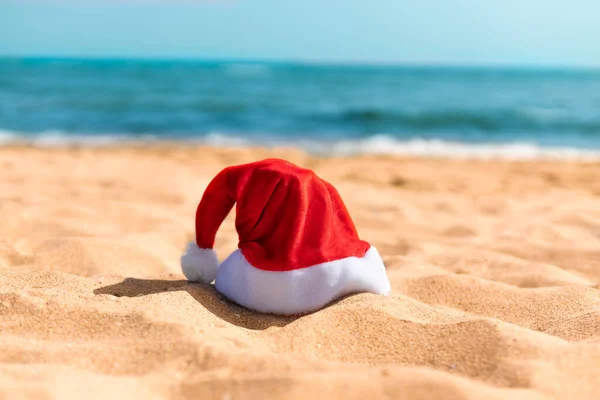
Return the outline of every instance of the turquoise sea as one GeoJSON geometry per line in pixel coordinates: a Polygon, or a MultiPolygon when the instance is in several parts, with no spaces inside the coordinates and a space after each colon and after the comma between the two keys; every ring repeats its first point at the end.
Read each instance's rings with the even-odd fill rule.
{"type": "Polygon", "coordinates": [[[289,63],[114,60],[36,59],[0,59],[0,144],[24,141],[45,145],[76,143],[98,145],[120,141],[147,141],[174,140],[228,146],[267,146],[296,145],[321,154],[380,153],[449,156],[493,156],[523,158],[543,156],[570,157],[600,157],[600,70],[371,66],[348,66],[289,63]]]}

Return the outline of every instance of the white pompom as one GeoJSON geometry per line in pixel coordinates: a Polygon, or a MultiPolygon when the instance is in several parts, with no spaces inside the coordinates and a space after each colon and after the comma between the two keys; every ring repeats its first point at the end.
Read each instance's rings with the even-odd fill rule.
{"type": "Polygon", "coordinates": [[[185,253],[181,257],[180,261],[183,274],[190,282],[198,282],[209,283],[213,281],[216,277],[219,265],[218,257],[214,249],[205,249],[198,247],[195,242],[190,242],[185,253]]]}

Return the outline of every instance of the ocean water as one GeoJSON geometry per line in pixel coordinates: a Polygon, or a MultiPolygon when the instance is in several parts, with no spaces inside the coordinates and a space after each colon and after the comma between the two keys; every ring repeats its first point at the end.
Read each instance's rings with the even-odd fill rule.
{"type": "Polygon", "coordinates": [[[24,141],[45,145],[76,143],[99,145],[116,141],[186,141],[227,146],[300,146],[310,151],[323,154],[380,153],[444,156],[503,157],[522,158],[551,157],[600,158],[600,70],[557,70],[370,66],[343,66],[296,64],[170,61],[26,59],[0,59],[0,144],[24,141]]]}

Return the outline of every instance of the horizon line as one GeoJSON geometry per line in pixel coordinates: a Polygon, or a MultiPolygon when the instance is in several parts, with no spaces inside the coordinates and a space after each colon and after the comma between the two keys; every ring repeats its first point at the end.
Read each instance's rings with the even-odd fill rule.
{"type": "Polygon", "coordinates": [[[372,67],[437,68],[482,68],[491,69],[495,68],[518,69],[563,69],[600,71],[600,64],[578,64],[543,62],[537,63],[502,62],[488,62],[466,61],[461,62],[433,61],[388,60],[314,59],[305,59],[266,57],[245,58],[229,57],[163,56],[139,55],[124,56],[120,55],[62,55],[4,54],[0,53],[0,60],[12,59],[50,61],[103,61],[107,62],[114,61],[131,61],[164,63],[173,62],[206,63],[268,64],[349,67],[372,67]]]}

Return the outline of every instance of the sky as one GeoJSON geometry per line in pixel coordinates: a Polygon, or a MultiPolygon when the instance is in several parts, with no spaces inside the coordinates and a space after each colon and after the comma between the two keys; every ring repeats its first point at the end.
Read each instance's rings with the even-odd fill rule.
{"type": "Polygon", "coordinates": [[[600,66],[600,0],[304,0],[223,0],[201,1],[86,0],[53,2],[49,0],[0,0],[0,55],[23,56],[222,59],[414,64],[479,64],[600,66]]]}

